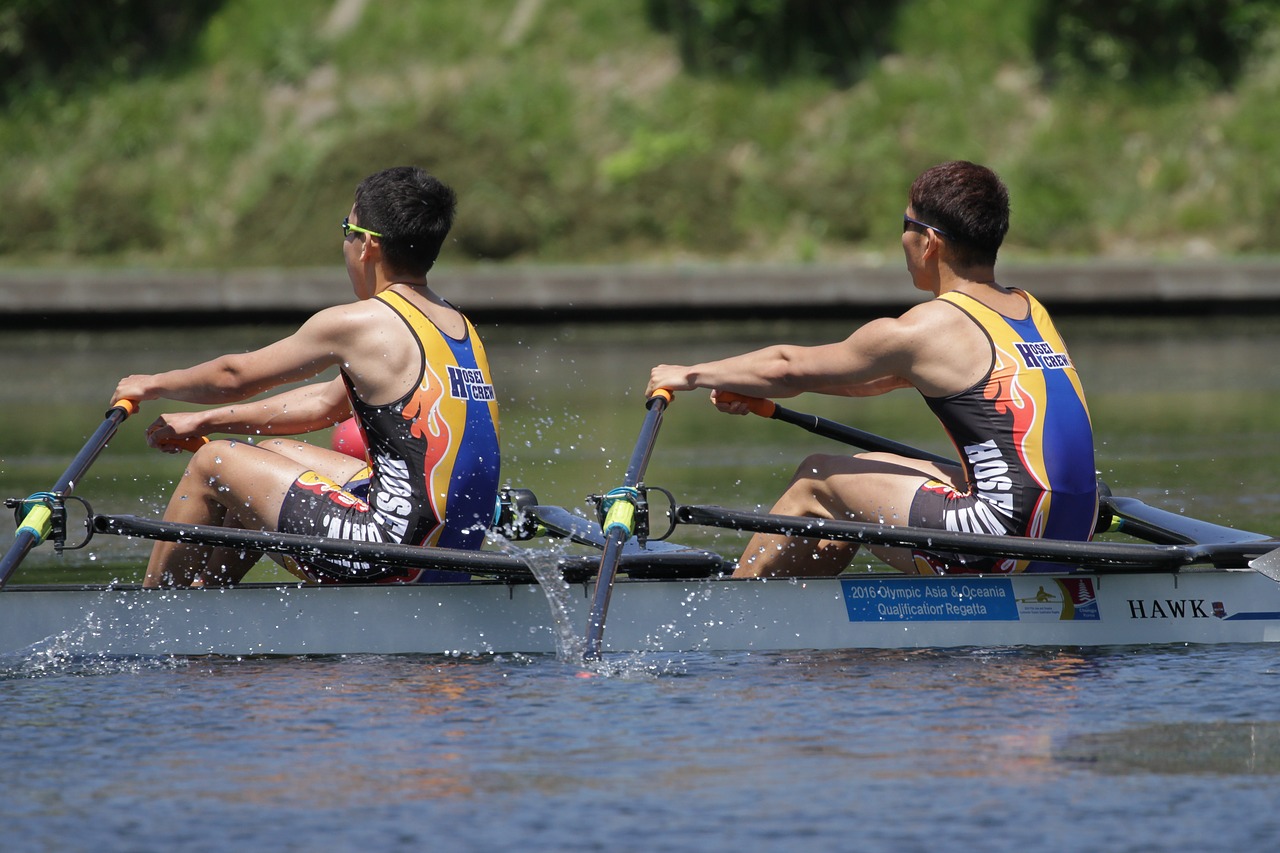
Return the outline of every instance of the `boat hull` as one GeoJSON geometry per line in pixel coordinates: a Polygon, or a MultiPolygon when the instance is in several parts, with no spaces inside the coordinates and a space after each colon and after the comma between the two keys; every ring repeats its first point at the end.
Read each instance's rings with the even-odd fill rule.
{"type": "MultiPolygon", "coordinates": [[[[1092,646],[1183,643],[1247,643],[1280,641],[1280,585],[1251,570],[1213,570],[1172,572],[944,578],[869,575],[817,580],[618,580],[612,593],[604,651],[695,651],[1027,646],[1092,646]]],[[[147,590],[131,587],[10,587],[0,594],[0,653],[17,654],[45,651],[92,655],[256,655],[553,653],[566,632],[583,633],[594,589],[591,583],[568,586],[561,594],[566,618],[559,629],[543,589],[535,584],[473,582],[408,586],[318,587],[250,585],[232,589],[147,590]]]]}

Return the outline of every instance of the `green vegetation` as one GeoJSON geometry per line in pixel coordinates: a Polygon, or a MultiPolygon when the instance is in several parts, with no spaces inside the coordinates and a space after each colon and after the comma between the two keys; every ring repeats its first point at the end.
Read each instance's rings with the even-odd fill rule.
{"type": "Polygon", "coordinates": [[[988,162],[1008,180],[1016,206],[1008,254],[1170,257],[1280,251],[1280,171],[1270,163],[1280,119],[1280,37],[1274,0],[1008,0],[788,3],[778,0],[479,0],[465,4],[226,0],[175,4],[153,0],[15,0],[0,12],[0,71],[6,72],[0,119],[0,180],[11,222],[0,233],[0,264],[197,266],[324,265],[337,260],[337,229],[359,177],[384,166],[414,161],[456,186],[463,206],[447,262],[513,261],[551,263],[696,260],[786,263],[872,258],[893,250],[906,186],[921,168],[954,157],[988,162]]]}

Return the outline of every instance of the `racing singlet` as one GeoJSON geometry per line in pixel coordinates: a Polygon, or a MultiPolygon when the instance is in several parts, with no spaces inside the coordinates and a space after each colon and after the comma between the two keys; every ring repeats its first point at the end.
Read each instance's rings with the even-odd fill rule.
{"type": "MultiPolygon", "coordinates": [[[[1092,429],[1081,383],[1064,344],[1041,304],[1025,291],[1017,291],[1029,302],[1026,320],[1010,319],[963,293],[951,292],[938,297],[956,306],[982,328],[993,346],[993,363],[987,375],[968,390],[943,398],[924,398],[950,436],[959,453],[970,492],[977,498],[946,512],[942,521],[947,530],[1085,541],[1092,537],[1097,513],[1097,487],[1092,429]]],[[[1048,564],[1001,560],[996,571],[1049,571],[1061,568],[1048,564]]]]}
{"type": "Polygon", "coordinates": [[[390,405],[372,406],[359,399],[348,376],[343,374],[354,413],[366,441],[372,470],[367,501],[376,524],[401,543],[464,549],[478,548],[495,515],[500,465],[498,408],[487,359],[481,341],[468,319],[463,340],[454,340],[440,331],[415,305],[390,289],[376,297],[403,319],[418,340],[423,356],[422,374],[414,390],[390,405]]]}

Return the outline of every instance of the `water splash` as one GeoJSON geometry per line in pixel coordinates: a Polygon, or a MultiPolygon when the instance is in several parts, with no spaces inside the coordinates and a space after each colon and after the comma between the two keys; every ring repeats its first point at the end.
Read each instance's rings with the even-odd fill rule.
{"type": "MultiPolygon", "coordinates": [[[[569,601],[580,594],[563,578],[559,559],[571,551],[564,543],[536,549],[523,548],[490,530],[486,540],[526,565],[535,577],[547,600],[552,620],[552,628],[556,643],[556,657],[558,661],[572,667],[576,676],[633,679],[641,679],[684,674],[686,670],[683,660],[672,659],[654,650],[610,654],[598,660],[586,661],[585,614],[578,615],[569,601]]],[[[649,637],[655,649],[661,649],[660,638],[649,637]]]]}
{"type": "Polygon", "coordinates": [[[574,627],[573,609],[569,603],[573,588],[564,580],[560,567],[560,557],[568,552],[563,545],[549,548],[535,549],[522,548],[499,534],[490,531],[485,535],[488,542],[499,547],[502,552],[520,561],[529,568],[546,596],[552,619],[552,629],[556,644],[557,659],[563,662],[581,662],[586,642],[585,635],[579,635],[574,627]]]}
{"type": "Polygon", "coordinates": [[[115,655],[101,650],[103,635],[110,635],[112,629],[97,612],[89,610],[79,624],[36,642],[16,652],[0,654],[0,681],[59,676],[89,676],[134,673],[159,669],[175,669],[186,665],[185,659],[163,655],[115,655]]]}

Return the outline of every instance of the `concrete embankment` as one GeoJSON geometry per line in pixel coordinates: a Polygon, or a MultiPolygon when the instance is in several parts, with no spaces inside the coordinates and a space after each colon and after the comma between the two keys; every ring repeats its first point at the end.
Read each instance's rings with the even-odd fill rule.
{"type": "MultiPolygon", "coordinates": [[[[750,267],[746,266],[580,267],[497,266],[439,270],[431,279],[438,291],[478,320],[506,319],[532,322],[571,319],[689,319],[722,316],[853,316],[897,310],[920,300],[900,263],[881,267],[848,266],[750,267]]],[[[56,325],[139,325],[180,322],[235,322],[251,318],[295,318],[353,298],[343,270],[326,269],[169,271],[117,270],[52,270],[0,271],[0,323],[13,327],[56,325]]],[[[1025,287],[1057,312],[1228,313],[1280,310],[1280,261],[1231,261],[1166,264],[1110,262],[1000,265],[999,272],[1003,283],[1025,287]]]]}

